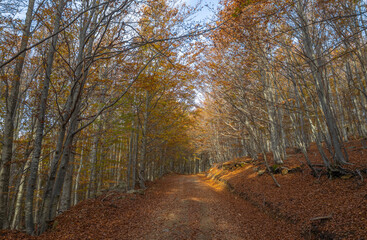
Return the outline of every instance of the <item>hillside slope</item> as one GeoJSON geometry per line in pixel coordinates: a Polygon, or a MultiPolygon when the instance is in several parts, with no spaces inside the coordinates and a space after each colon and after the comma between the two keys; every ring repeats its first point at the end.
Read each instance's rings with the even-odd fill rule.
{"type": "MultiPolygon", "coordinates": [[[[306,239],[366,239],[367,233],[367,187],[365,181],[367,170],[367,150],[362,147],[359,141],[351,141],[347,146],[349,157],[351,164],[347,168],[351,170],[358,170],[362,175],[358,176],[347,175],[336,178],[330,179],[325,172],[318,177],[314,177],[306,164],[302,154],[289,152],[288,157],[284,166],[271,165],[272,169],[276,169],[274,176],[281,186],[277,188],[271,177],[266,171],[262,158],[256,161],[244,158],[222,164],[218,164],[208,172],[208,176],[225,183],[233,192],[268,214],[286,221],[295,227],[300,235],[306,239]]],[[[321,160],[315,146],[311,146],[309,153],[314,164],[320,164],[321,160]]],[[[270,153],[267,158],[271,159],[270,153]]]]}

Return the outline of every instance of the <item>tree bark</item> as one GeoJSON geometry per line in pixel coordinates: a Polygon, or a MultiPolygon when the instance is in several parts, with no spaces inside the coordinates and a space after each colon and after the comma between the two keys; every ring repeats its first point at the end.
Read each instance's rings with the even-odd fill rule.
{"type": "Polygon", "coordinates": [[[84,150],[83,143],[81,147],[82,147],[80,161],[79,166],[75,180],[74,197],[73,205],[76,205],[79,201],[79,186],[81,171],[83,166],[84,154],[84,150]]]}
{"type": "Polygon", "coordinates": [[[13,155],[14,127],[14,123],[18,104],[19,106],[19,94],[21,82],[21,76],[26,56],[26,50],[31,34],[30,30],[33,16],[33,12],[35,0],[29,0],[26,15],[20,47],[20,51],[24,51],[18,58],[15,65],[13,78],[11,84],[10,95],[8,95],[9,88],[7,89],[6,96],[6,113],[4,119],[3,145],[1,155],[0,186],[0,228],[7,228],[9,225],[7,221],[8,219],[7,213],[8,203],[9,181],[10,173],[10,167],[13,155]]]}
{"type": "Polygon", "coordinates": [[[88,198],[90,198],[95,197],[97,186],[96,179],[97,181],[97,168],[98,156],[99,136],[99,130],[94,137],[93,139],[93,143],[92,148],[93,146],[91,153],[91,170],[89,183],[88,192],[88,198]]]}
{"type": "Polygon", "coordinates": [[[58,34],[61,24],[62,14],[65,8],[67,0],[60,0],[56,12],[56,16],[54,25],[53,34],[47,55],[45,77],[43,83],[43,88],[41,94],[41,98],[39,108],[38,119],[38,123],[36,131],[36,137],[34,145],[34,150],[32,159],[30,167],[30,173],[28,182],[27,187],[26,199],[25,204],[25,218],[26,232],[29,234],[34,234],[33,202],[34,196],[34,191],[37,177],[39,161],[40,160],[42,145],[45,117],[47,105],[47,101],[51,76],[54,59],[58,38],[58,34]]]}
{"type": "Polygon", "coordinates": [[[146,168],[146,158],[147,140],[148,126],[149,118],[150,104],[151,100],[151,96],[148,90],[146,92],[146,101],[144,115],[144,120],[142,128],[142,142],[141,146],[140,159],[139,164],[140,162],[139,175],[139,182],[140,188],[145,189],[145,183],[144,183],[146,176],[146,172],[145,174],[146,168]]]}
{"type": "Polygon", "coordinates": [[[304,8],[307,3],[302,0],[297,0],[297,13],[300,23],[300,27],[302,34],[301,40],[303,44],[304,53],[307,58],[307,63],[311,70],[314,81],[319,102],[321,108],[323,112],[325,118],[328,131],[328,136],[331,141],[334,153],[334,166],[346,164],[347,162],[342,152],[342,146],[339,138],[338,131],[335,118],[330,107],[330,103],[328,102],[326,94],[328,93],[327,79],[324,78],[322,72],[321,72],[324,67],[322,54],[319,54],[317,49],[315,49],[314,43],[312,40],[309,29],[309,22],[304,12],[304,8]]]}
{"type": "Polygon", "coordinates": [[[67,210],[71,207],[72,199],[72,198],[73,178],[75,154],[71,150],[70,162],[67,167],[65,178],[63,185],[61,198],[60,201],[60,211],[63,212],[67,210]]]}

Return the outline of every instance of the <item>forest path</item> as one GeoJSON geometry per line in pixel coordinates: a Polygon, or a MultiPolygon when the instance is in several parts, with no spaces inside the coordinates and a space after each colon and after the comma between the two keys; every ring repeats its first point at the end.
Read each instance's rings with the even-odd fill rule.
{"type": "Polygon", "coordinates": [[[132,226],[128,232],[128,239],[196,239],[200,240],[219,239],[223,240],[250,239],[296,239],[301,237],[289,225],[282,221],[273,219],[246,201],[229,192],[224,186],[219,185],[211,180],[202,175],[169,175],[160,180],[149,189],[146,194],[145,206],[150,206],[149,210],[140,209],[134,217],[139,217],[134,222],[139,221],[142,227],[137,228],[132,226]]]}
{"type": "Polygon", "coordinates": [[[213,181],[201,174],[197,175],[176,175],[172,174],[149,184],[149,188],[145,191],[144,195],[138,194],[128,194],[111,191],[97,198],[83,201],[59,216],[53,224],[54,228],[37,238],[18,236],[14,238],[8,235],[0,239],[43,239],[48,240],[52,239],[65,240],[75,239],[112,240],[185,240],[189,239],[198,240],[230,240],[249,239],[253,240],[284,239],[302,239],[294,224],[287,223],[282,220],[273,218],[245,200],[230,192],[224,186],[213,181]]]}

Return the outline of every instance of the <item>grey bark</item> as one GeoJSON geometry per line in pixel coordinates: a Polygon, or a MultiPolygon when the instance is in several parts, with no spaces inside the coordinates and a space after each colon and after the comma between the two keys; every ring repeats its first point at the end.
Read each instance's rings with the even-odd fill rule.
{"type": "Polygon", "coordinates": [[[302,32],[301,40],[303,45],[304,53],[308,60],[307,63],[311,70],[314,81],[319,102],[321,108],[326,121],[327,128],[328,132],[328,136],[327,136],[330,140],[333,148],[334,154],[335,165],[340,165],[348,163],[342,152],[342,146],[340,141],[337,127],[335,118],[330,107],[327,97],[328,88],[327,81],[321,72],[324,67],[323,59],[322,55],[312,39],[309,28],[309,21],[304,13],[304,9],[307,3],[302,0],[297,0],[296,4],[297,6],[297,13],[300,23],[300,28],[302,32]]]}
{"type": "Polygon", "coordinates": [[[270,82],[268,74],[263,70],[260,70],[260,72],[264,88],[263,94],[266,101],[267,110],[269,121],[269,129],[270,135],[271,147],[273,154],[273,159],[276,164],[283,164],[281,144],[281,137],[279,133],[280,128],[277,117],[277,111],[275,105],[275,89],[270,82]]]}
{"type": "Polygon", "coordinates": [[[127,173],[126,178],[127,186],[127,190],[130,190],[132,185],[131,182],[132,167],[133,163],[133,149],[134,133],[132,128],[131,130],[128,147],[128,160],[127,173]]]}
{"type": "Polygon", "coordinates": [[[88,198],[95,197],[95,196],[97,189],[97,169],[98,157],[99,137],[99,130],[98,133],[94,136],[93,141],[92,149],[91,154],[91,170],[89,183],[88,192],[88,198]]]}
{"type": "Polygon", "coordinates": [[[64,184],[63,183],[62,193],[60,201],[60,211],[63,212],[67,210],[71,207],[72,199],[73,179],[74,165],[75,155],[72,151],[71,153],[70,162],[68,166],[67,167],[64,184]]]}
{"type": "Polygon", "coordinates": [[[140,125],[136,124],[135,129],[133,146],[133,150],[132,167],[132,184],[131,189],[135,189],[136,183],[137,170],[138,156],[139,151],[138,147],[139,147],[138,141],[139,143],[139,126],[140,125]]]}
{"type": "Polygon", "coordinates": [[[79,184],[80,180],[81,170],[83,166],[84,154],[84,148],[82,144],[82,147],[80,161],[79,166],[75,180],[74,195],[74,201],[73,205],[76,205],[79,201],[79,184]]]}
{"type": "Polygon", "coordinates": [[[87,79],[88,73],[89,62],[85,65],[82,64],[85,56],[90,56],[92,51],[94,37],[92,36],[89,40],[86,53],[84,52],[89,24],[94,25],[96,20],[96,18],[94,14],[95,10],[93,10],[87,19],[82,23],[79,38],[79,45],[77,57],[77,65],[71,90],[64,108],[65,113],[62,119],[57,146],[56,153],[52,163],[48,180],[46,184],[45,192],[43,200],[42,213],[40,221],[40,233],[44,232],[47,228],[48,224],[56,215],[58,202],[60,197],[65,175],[70,159],[71,151],[75,134],[78,124],[78,119],[80,111],[82,94],[85,83],[87,79]],[[66,133],[66,127],[69,122],[69,127],[67,133],[65,143],[64,142],[64,137],[66,133]],[[60,160],[60,155],[62,152],[61,161],[60,160]]]}
{"type": "Polygon", "coordinates": [[[146,178],[146,172],[145,174],[146,168],[145,170],[146,164],[146,160],[147,140],[148,128],[149,116],[151,97],[149,91],[146,91],[146,100],[144,114],[144,119],[142,129],[142,142],[141,146],[140,159],[139,164],[140,162],[139,175],[139,182],[140,188],[145,189],[145,184],[144,182],[146,178]]]}
{"type": "Polygon", "coordinates": [[[11,229],[15,229],[18,228],[19,224],[22,206],[23,199],[25,187],[26,173],[26,171],[29,167],[30,163],[30,159],[28,159],[23,169],[19,187],[16,197],[14,212],[13,218],[11,224],[11,229]]]}
{"type": "Polygon", "coordinates": [[[1,155],[0,186],[0,228],[8,227],[7,217],[8,199],[10,169],[13,153],[14,128],[14,124],[19,98],[19,94],[21,82],[21,76],[26,56],[26,50],[31,34],[30,30],[33,16],[33,12],[35,0],[29,0],[26,15],[22,38],[20,45],[20,51],[24,52],[18,57],[15,65],[13,78],[11,83],[10,96],[8,93],[9,90],[7,88],[6,97],[6,112],[4,122],[3,144],[2,149],[1,155]]]}
{"type": "Polygon", "coordinates": [[[42,89],[38,115],[38,123],[36,133],[36,137],[34,145],[34,150],[32,159],[30,167],[30,173],[28,181],[25,205],[25,218],[26,232],[29,234],[34,234],[33,202],[35,185],[36,183],[39,162],[41,154],[44,126],[47,103],[49,88],[50,81],[54,59],[58,38],[58,34],[61,24],[62,14],[66,5],[67,0],[60,0],[57,8],[55,14],[56,15],[53,32],[54,35],[51,39],[47,55],[45,77],[43,83],[43,89],[42,89]]]}
{"type": "MultiPolygon", "coordinates": [[[[63,155],[61,159],[60,164],[58,171],[52,191],[51,198],[51,207],[48,214],[49,220],[53,220],[55,218],[60,197],[62,188],[64,184],[65,175],[69,166],[69,162],[73,160],[74,155],[72,152],[74,141],[74,136],[73,134],[77,127],[78,121],[77,119],[79,115],[79,111],[77,110],[71,120],[69,131],[65,144],[63,155]]],[[[70,193],[65,193],[69,198],[67,203],[70,207],[70,193]]],[[[72,168],[70,177],[70,184],[72,181],[72,168]]],[[[71,191],[71,186],[68,186],[68,191],[71,191]]]]}

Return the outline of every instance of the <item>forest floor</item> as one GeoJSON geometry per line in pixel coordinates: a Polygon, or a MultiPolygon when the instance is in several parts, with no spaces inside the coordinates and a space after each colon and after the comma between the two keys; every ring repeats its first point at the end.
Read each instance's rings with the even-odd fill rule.
{"type": "MultiPolygon", "coordinates": [[[[271,153],[267,154],[270,167],[277,173],[273,175],[281,187],[277,187],[269,174],[265,171],[266,167],[261,155],[257,161],[246,158],[241,158],[214,166],[208,173],[209,177],[225,184],[235,195],[239,196],[269,215],[287,222],[298,232],[298,237],[305,239],[367,239],[367,148],[362,145],[361,140],[353,140],[345,144],[350,164],[343,167],[358,174],[348,174],[336,177],[330,177],[324,169],[318,177],[313,176],[310,169],[306,164],[304,156],[295,149],[288,149],[284,165],[274,165],[271,153]]],[[[318,165],[320,171],[322,164],[322,160],[316,147],[313,143],[307,151],[312,164],[318,165]]]]}
{"type": "MultiPolygon", "coordinates": [[[[272,168],[279,168],[274,175],[281,187],[276,187],[270,175],[264,171],[265,167],[262,159],[254,161],[246,158],[242,158],[214,166],[206,175],[169,175],[148,185],[148,189],[142,193],[129,194],[115,191],[108,192],[98,198],[83,201],[57,217],[49,231],[38,237],[30,237],[21,232],[7,231],[0,232],[0,239],[160,239],[273,239],[367,239],[367,187],[366,182],[367,172],[367,149],[362,147],[360,141],[356,140],[346,144],[351,165],[346,166],[352,170],[359,169],[361,176],[346,176],[330,179],[326,174],[314,177],[305,163],[302,154],[289,150],[286,162],[283,166],[273,165],[270,153],[268,157],[272,168]]],[[[312,145],[309,150],[310,159],[316,164],[321,162],[316,147],[312,145]]]]}

